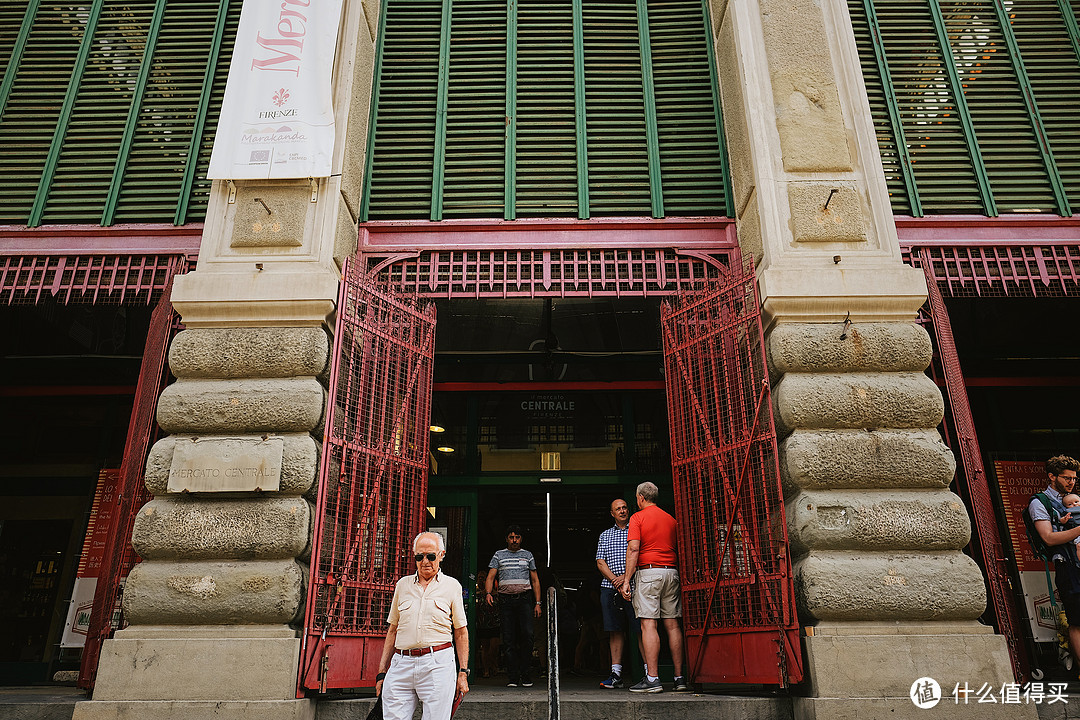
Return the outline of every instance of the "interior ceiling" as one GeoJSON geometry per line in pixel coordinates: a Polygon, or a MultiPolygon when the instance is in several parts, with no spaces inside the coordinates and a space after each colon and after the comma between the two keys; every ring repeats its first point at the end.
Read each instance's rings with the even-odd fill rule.
{"type": "Polygon", "coordinates": [[[659,300],[645,299],[573,299],[456,300],[439,302],[436,353],[501,352],[522,352],[532,350],[556,350],[587,353],[635,353],[659,350],[659,300]]]}

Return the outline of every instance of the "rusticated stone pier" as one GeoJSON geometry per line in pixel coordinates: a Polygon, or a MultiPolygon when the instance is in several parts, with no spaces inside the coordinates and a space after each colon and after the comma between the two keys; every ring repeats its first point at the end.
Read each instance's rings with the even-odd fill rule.
{"type": "MultiPolygon", "coordinates": [[[[922,716],[908,697],[913,681],[929,675],[950,691],[955,682],[1002,684],[1013,681],[1005,640],[977,621],[986,606],[986,590],[979,566],[961,551],[971,536],[967,510],[949,489],[956,463],[936,431],[945,411],[941,392],[924,373],[932,358],[929,336],[913,321],[927,294],[921,273],[903,263],[851,26],[843,0],[714,0],[710,2],[740,245],[755,258],[766,333],[798,610],[806,631],[806,678],[792,704],[796,720],[922,716]]],[[[1035,717],[1034,706],[995,706],[996,717],[1035,717]]],[[[976,706],[939,706],[934,712],[974,718],[976,706]]]]}

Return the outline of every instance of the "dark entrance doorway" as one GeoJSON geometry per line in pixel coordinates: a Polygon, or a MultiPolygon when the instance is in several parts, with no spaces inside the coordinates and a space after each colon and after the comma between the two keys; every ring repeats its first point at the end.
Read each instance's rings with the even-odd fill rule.
{"type": "MultiPolygon", "coordinates": [[[[447,572],[456,571],[472,593],[478,673],[502,682],[498,613],[483,604],[483,588],[492,554],[505,546],[505,530],[510,525],[521,526],[525,548],[534,554],[544,597],[552,586],[559,597],[559,644],[561,672],[605,677],[610,664],[599,604],[600,575],[594,559],[599,534],[613,524],[608,507],[617,496],[633,504],[634,486],[646,478],[663,487],[671,511],[669,446],[659,330],[660,299],[541,299],[439,301],[433,393],[428,527],[448,534],[447,572]]],[[[536,669],[546,668],[545,624],[537,620],[535,631],[536,669]]]]}

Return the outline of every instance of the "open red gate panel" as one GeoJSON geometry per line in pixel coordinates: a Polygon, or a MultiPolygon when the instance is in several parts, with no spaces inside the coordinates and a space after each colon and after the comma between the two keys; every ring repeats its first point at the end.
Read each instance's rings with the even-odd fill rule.
{"type": "Polygon", "coordinates": [[[340,298],[331,372],[331,393],[325,430],[301,660],[300,690],[373,686],[386,631],[386,619],[397,579],[415,569],[411,558],[413,537],[422,530],[427,486],[429,443],[428,439],[435,326],[435,305],[390,289],[362,273],[363,263],[348,261],[340,298]]]}
{"type": "Polygon", "coordinates": [[[692,678],[700,683],[758,683],[788,685],[801,680],[803,672],[783,502],[759,308],[753,269],[733,267],[728,279],[664,303],[661,313],[667,386],[674,490],[679,531],[679,553],[686,649],[692,678]]]}

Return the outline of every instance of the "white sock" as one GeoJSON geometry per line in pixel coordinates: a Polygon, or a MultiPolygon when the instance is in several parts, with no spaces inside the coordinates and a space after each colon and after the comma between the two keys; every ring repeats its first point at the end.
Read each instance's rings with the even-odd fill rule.
{"type": "Polygon", "coordinates": [[[646,676],[649,682],[653,683],[659,680],[658,676],[654,676],[648,675],[646,672],[646,676]]]}
{"type": "Polygon", "coordinates": [[[621,676],[622,666],[621,664],[611,664],[611,672],[617,675],[621,676]]]}

